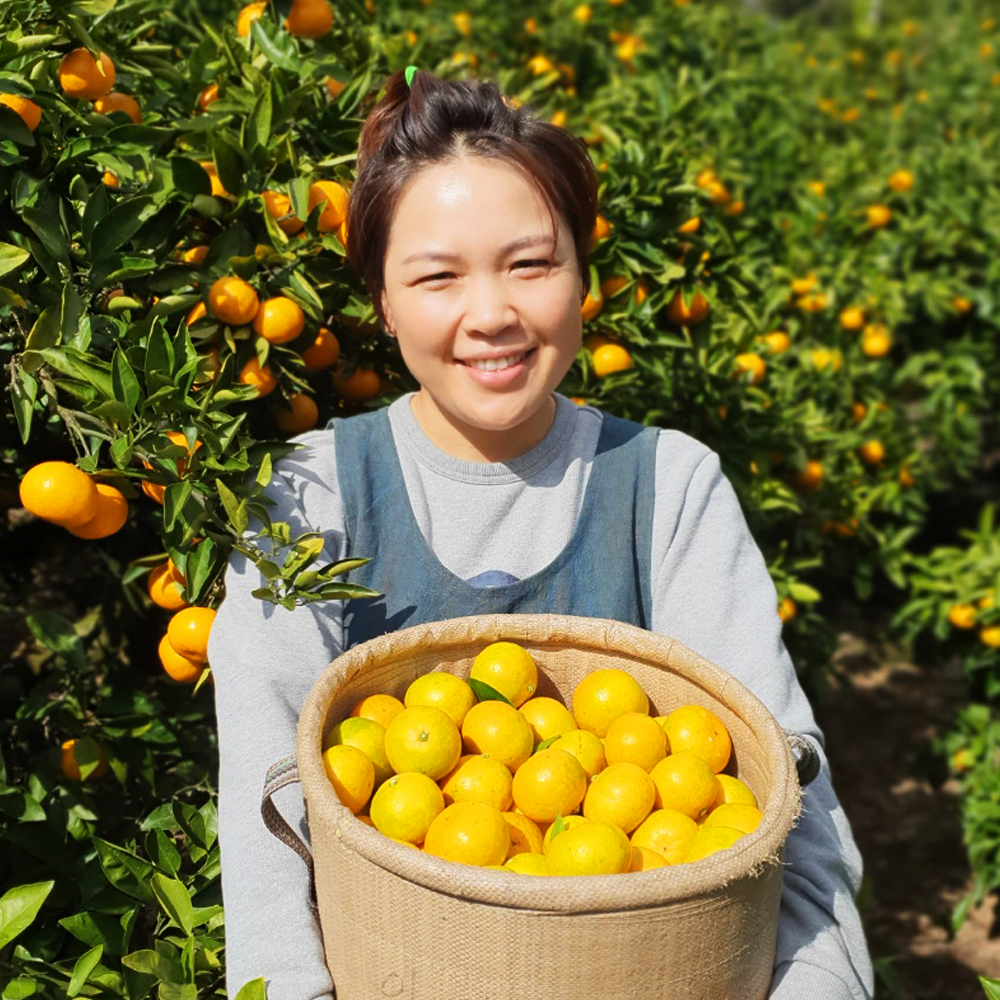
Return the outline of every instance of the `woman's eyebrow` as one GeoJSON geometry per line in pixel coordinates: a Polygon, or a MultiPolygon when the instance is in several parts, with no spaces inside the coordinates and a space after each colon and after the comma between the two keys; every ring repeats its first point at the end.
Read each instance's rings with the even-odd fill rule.
{"type": "MultiPolygon", "coordinates": [[[[516,250],[544,244],[552,246],[555,242],[551,235],[538,235],[522,237],[511,242],[501,249],[500,256],[506,256],[516,250]]],[[[439,251],[427,251],[414,254],[406,258],[402,263],[405,265],[417,261],[459,262],[463,259],[461,255],[439,251]]]]}

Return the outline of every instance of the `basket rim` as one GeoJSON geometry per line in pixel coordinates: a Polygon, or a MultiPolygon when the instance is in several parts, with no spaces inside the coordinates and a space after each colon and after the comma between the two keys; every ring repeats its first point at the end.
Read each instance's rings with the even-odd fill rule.
{"type": "Polygon", "coordinates": [[[580,912],[642,909],[711,894],[738,879],[762,875],[781,864],[784,843],[798,815],[800,796],[797,774],[786,735],[765,705],[733,676],[675,639],[628,624],[605,619],[543,614],[493,614],[462,617],[407,627],[361,643],[336,658],[317,679],[302,709],[297,730],[296,761],[309,816],[314,858],[325,849],[317,837],[333,836],[339,848],[350,850],[365,860],[426,889],[472,901],[535,912],[580,912]],[[512,874],[449,862],[398,844],[358,820],[339,800],[327,778],[322,760],[322,744],[329,706],[341,686],[372,664],[426,653],[429,646],[446,658],[449,650],[503,639],[538,646],[576,646],[632,656],[655,668],[679,673],[742,717],[760,743],[773,784],[772,799],[757,830],[726,850],[697,862],[628,874],[627,892],[619,876],[577,876],[573,880],[510,878],[512,874]]]}

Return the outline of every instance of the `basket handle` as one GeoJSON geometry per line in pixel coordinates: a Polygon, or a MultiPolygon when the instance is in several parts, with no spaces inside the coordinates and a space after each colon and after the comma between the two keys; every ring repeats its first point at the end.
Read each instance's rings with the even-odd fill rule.
{"type": "Polygon", "coordinates": [[[786,736],[788,740],[797,771],[800,787],[804,788],[818,776],[821,768],[821,761],[814,743],[809,737],[795,732],[786,730],[786,736]]]}
{"type": "Polygon", "coordinates": [[[312,874],[313,860],[309,847],[281,814],[272,799],[276,792],[287,785],[299,783],[295,755],[290,755],[273,764],[266,772],[261,804],[261,813],[265,826],[275,837],[294,850],[307,866],[312,874]]]}

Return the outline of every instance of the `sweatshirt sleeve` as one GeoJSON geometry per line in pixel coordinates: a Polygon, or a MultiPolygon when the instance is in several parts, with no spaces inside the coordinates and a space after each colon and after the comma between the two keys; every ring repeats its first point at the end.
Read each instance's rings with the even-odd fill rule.
{"type": "Polygon", "coordinates": [[[658,442],[652,552],[652,631],[671,636],[735,676],[770,709],[783,729],[809,735],[820,751],[822,773],[803,790],[802,813],[788,839],[771,1000],[869,1000],[873,990],[872,968],[855,899],[861,881],[862,863],[846,817],[834,792],[821,734],[781,637],[776,591],[761,553],[751,536],[734,489],[721,470],[718,454],[678,431],[660,431],[658,442]]]}
{"type": "MultiPolygon", "coordinates": [[[[267,768],[294,752],[299,711],[316,678],[343,647],[340,602],[314,602],[290,611],[252,596],[252,590],[265,585],[254,563],[234,551],[225,575],[226,593],[210,633],[209,656],[214,676],[219,749],[219,833],[226,926],[227,991],[231,999],[247,981],[263,975],[270,1000],[305,1000],[332,997],[332,981],[325,963],[320,927],[309,909],[309,872],[299,857],[267,830],[261,818],[260,803],[267,768]]],[[[332,432],[312,432],[294,440],[311,446],[278,462],[267,494],[278,504],[269,511],[273,521],[288,521],[293,537],[309,530],[323,531],[328,540],[321,561],[340,559],[343,542],[336,475],[333,463],[332,432]],[[305,521],[302,510],[309,509],[311,524],[305,521]]],[[[281,789],[274,800],[288,822],[307,839],[301,788],[296,785],[281,789]]]]}

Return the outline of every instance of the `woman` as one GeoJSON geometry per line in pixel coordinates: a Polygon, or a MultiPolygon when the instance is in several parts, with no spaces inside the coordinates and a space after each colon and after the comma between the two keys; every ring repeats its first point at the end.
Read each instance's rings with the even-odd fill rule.
{"type": "MultiPolygon", "coordinates": [[[[304,448],[278,463],[269,492],[277,504],[271,517],[324,535],[330,561],[350,553],[373,558],[350,579],[384,593],[384,598],[282,609],[251,597],[260,580],[252,564],[234,555],[211,639],[220,740],[220,823],[230,996],[248,979],[264,975],[272,1000],[328,997],[332,985],[308,899],[308,876],[298,857],[265,831],[257,806],[267,765],[292,752],[299,709],[319,672],[344,649],[377,634],[430,620],[488,612],[550,612],[618,619],[675,637],[737,677],[769,707],[783,727],[822,740],[781,639],[774,587],[716,453],[681,432],[642,427],[572,403],[555,391],[581,347],[581,305],[588,288],[587,248],[597,210],[597,180],[583,142],[523,110],[508,107],[494,83],[445,82],[418,71],[410,84],[397,72],[363,128],[348,221],[350,265],[363,276],[379,317],[421,388],[378,410],[296,438],[304,448]]],[[[821,751],[822,771],[805,793],[803,816],[789,838],[772,996],[778,1000],[861,1000],[871,994],[871,968],[855,904],[862,866],[821,751]]],[[[285,788],[277,805],[306,832],[300,793],[285,788]]]]}

